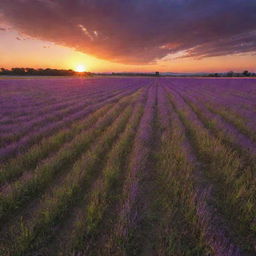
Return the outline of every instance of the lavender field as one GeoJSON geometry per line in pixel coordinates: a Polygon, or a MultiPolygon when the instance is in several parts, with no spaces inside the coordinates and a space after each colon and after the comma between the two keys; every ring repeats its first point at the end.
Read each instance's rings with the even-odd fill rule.
{"type": "Polygon", "coordinates": [[[127,255],[160,256],[225,256],[256,255],[256,79],[208,78],[88,78],[0,79],[0,255],[7,256],[36,255],[106,255],[123,256],[127,255]]]}

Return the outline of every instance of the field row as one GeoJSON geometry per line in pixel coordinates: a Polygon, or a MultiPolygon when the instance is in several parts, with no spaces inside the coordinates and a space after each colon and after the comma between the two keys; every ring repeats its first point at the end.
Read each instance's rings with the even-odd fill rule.
{"type": "Polygon", "coordinates": [[[19,127],[4,110],[2,116],[4,121],[0,125],[0,129],[10,128],[9,141],[5,132],[1,138],[0,203],[0,255],[154,255],[165,256],[200,255],[235,256],[256,254],[256,181],[255,177],[256,159],[256,134],[254,125],[255,117],[256,80],[250,79],[117,78],[112,79],[56,80],[47,79],[34,86],[37,81],[33,80],[27,85],[23,80],[20,88],[15,84],[0,84],[0,88],[4,91],[2,105],[11,97],[24,96],[23,103],[24,111],[17,111],[18,122],[25,123],[19,127]],[[43,105],[47,110],[40,117],[36,116],[43,105]],[[48,97],[52,92],[60,91],[60,95],[48,97]],[[50,104],[51,97],[59,100],[50,104]],[[38,97],[38,106],[33,96],[38,97]]]}

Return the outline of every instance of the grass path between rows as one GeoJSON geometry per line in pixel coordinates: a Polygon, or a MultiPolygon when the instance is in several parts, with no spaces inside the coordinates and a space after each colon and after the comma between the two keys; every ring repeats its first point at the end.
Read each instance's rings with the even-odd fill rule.
{"type": "Polygon", "coordinates": [[[130,107],[127,107],[126,111],[121,115],[114,122],[99,138],[99,143],[92,145],[88,152],[84,154],[80,160],[76,162],[72,169],[61,185],[56,187],[43,201],[41,204],[42,209],[46,209],[43,212],[39,210],[30,221],[27,227],[22,226],[20,233],[15,240],[16,242],[14,249],[14,255],[22,255],[22,253],[31,248],[35,248],[46,238],[46,234],[51,234],[51,226],[55,225],[65,214],[65,213],[72,205],[83,191],[83,187],[90,185],[90,179],[94,174],[95,168],[98,168],[97,160],[108,148],[119,132],[125,125],[130,112],[130,107]]]}

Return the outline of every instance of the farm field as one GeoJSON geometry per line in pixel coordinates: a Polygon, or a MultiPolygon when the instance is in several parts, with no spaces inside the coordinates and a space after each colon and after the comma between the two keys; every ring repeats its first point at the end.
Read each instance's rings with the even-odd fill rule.
{"type": "Polygon", "coordinates": [[[38,255],[94,255],[193,256],[225,256],[256,255],[256,79],[208,78],[174,78],[154,77],[153,78],[88,78],[0,79],[0,256],[38,255]]]}

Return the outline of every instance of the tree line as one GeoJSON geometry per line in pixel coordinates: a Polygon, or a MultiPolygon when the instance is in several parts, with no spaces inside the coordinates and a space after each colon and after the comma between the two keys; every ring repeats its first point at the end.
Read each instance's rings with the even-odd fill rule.
{"type": "Polygon", "coordinates": [[[245,70],[245,71],[241,73],[230,71],[226,73],[218,73],[210,74],[207,76],[212,77],[255,77],[256,75],[256,73],[250,72],[247,70],[245,70]]]}
{"type": "MultiPolygon", "coordinates": [[[[20,76],[73,76],[78,75],[78,73],[70,69],[69,70],[61,69],[54,69],[48,68],[44,69],[40,68],[39,69],[29,68],[15,68],[9,69],[1,68],[0,71],[0,75],[20,76]]],[[[84,73],[79,73],[79,75],[88,76],[93,75],[89,72],[82,72],[84,73]]]]}

